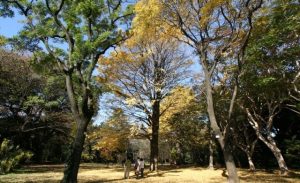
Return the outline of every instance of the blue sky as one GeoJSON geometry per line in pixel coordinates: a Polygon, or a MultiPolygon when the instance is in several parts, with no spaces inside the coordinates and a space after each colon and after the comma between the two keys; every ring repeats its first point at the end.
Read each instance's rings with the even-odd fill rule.
{"type": "Polygon", "coordinates": [[[16,15],[14,18],[4,18],[0,17],[0,35],[2,35],[6,37],[11,37],[17,34],[21,29],[23,25],[22,25],[21,21],[24,20],[21,16],[16,15]]]}
{"type": "MultiPolygon", "coordinates": [[[[4,18],[0,17],[0,35],[2,35],[6,37],[13,37],[13,36],[18,34],[18,33],[22,28],[23,27],[22,20],[24,20],[24,18],[19,15],[16,14],[16,16],[12,18],[4,18]]],[[[95,123],[98,124],[106,120],[109,116],[109,114],[111,111],[107,109],[103,109],[103,107],[106,108],[104,103],[106,102],[106,97],[102,97],[101,101],[102,105],[102,109],[98,112],[100,113],[95,117],[95,123]]],[[[191,70],[197,73],[200,69],[199,65],[200,64],[196,63],[192,66],[191,70]]],[[[190,48],[186,47],[185,47],[187,54],[192,55],[192,51],[190,48]]],[[[196,59],[193,55],[192,58],[194,60],[196,59]]]]}

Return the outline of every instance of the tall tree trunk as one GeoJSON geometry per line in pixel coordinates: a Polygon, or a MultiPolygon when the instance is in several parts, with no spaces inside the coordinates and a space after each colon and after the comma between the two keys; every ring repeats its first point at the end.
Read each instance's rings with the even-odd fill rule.
{"type": "Polygon", "coordinates": [[[209,164],[208,168],[211,169],[213,169],[214,168],[213,163],[213,144],[212,135],[210,135],[209,146],[209,164]]]}
{"type": "Polygon", "coordinates": [[[152,136],[150,143],[151,143],[150,148],[151,148],[150,151],[150,170],[153,171],[157,170],[158,162],[158,146],[159,130],[159,126],[160,108],[160,101],[156,100],[153,105],[152,123],[152,136]]]}
{"type": "MultiPolygon", "coordinates": [[[[224,137],[217,123],[213,103],[212,89],[211,86],[210,75],[208,72],[207,68],[204,68],[205,75],[206,93],[207,105],[207,109],[212,130],[214,131],[214,134],[218,136],[218,142],[220,143],[221,149],[222,149],[225,162],[227,171],[228,171],[228,182],[231,183],[235,183],[239,182],[239,179],[236,168],[232,153],[226,142],[224,137]]],[[[201,64],[204,65],[206,64],[201,64]]]]}
{"type": "Polygon", "coordinates": [[[82,109],[81,110],[80,109],[81,113],[79,111],[78,106],[74,92],[73,83],[71,74],[67,74],[66,77],[66,84],[68,96],[70,103],[71,109],[74,119],[75,120],[77,124],[76,135],[71,147],[69,156],[66,163],[66,167],[65,167],[63,180],[60,182],[65,183],[76,183],[77,181],[77,176],[80,163],[81,160],[81,156],[84,144],[85,138],[85,133],[87,129],[88,124],[92,118],[88,118],[84,117],[83,111],[88,111],[87,106],[88,105],[81,105],[82,109]]]}

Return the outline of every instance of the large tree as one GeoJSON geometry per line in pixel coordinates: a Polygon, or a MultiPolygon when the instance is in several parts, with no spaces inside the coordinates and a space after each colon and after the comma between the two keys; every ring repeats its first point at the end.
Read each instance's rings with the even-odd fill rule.
{"type": "Polygon", "coordinates": [[[124,39],[125,34],[122,30],[127,29],[124,25],[121,30],[117,28],[122,24],[126,22],[126,18],[131,15],[131,11],[125,7],[122,0],[40,0],[36,1],[32,0],[1,0],[1,16],[14,16],[15,10],[25,18],[23,30],[19,34],[18,38],[22,38],[22,42],[17,39],[17,45],[24,45],[31,49],[39,57],[45,57],[46,55],[55,60],[59,70],[64,74],[67,91],[73,117],[77,124],[75,137],[64,174],[63,182],[77,182],[77,176],[87,127],[92,117],[97,109],[97,95],[95,91],[96,86],[93,81],[93,72],[99,58],[102,55],[110,48],[124,39]],[[41,44],[43,44],[43,48],[37,49],[41,44]]]}
{"type": "Polygon", "coordinates": [[[211,126],[215,134],[219,136],[218,140],[221,146],[226,164],[229,182],[237,182],[239,181],[234,161],[227,138],[228,131],[230,124],[233,109],[237,94],[237,83],[240,73],[236,72],[234,76],[236,80],[232,94],[231,101],[227,109],[228,114],[226,118],[227,123],[226,128],[220,129],[215,112],[213,96],[213,86],[215,83],[213,80],[216,73],[216,68],[220,62],[233,61],[238,68],[242,66],[244,58],[244,53],[252,28],[252,20],[253,14],[261,5],[263,1],[239,0],[221,1],[217,0],[209,1],[178,1],[166,0],[162,1],[152,0],[145,0],[139,2],[137,14],[135,21],[140,23],[141,27],[146,29],[152,25],[164,30],[169,34],[171,33],[175,37],[193,48],[199,60],[204,76],[204,83],[207,102],[207,110],[211,126]],[[153,11],[148,11],[147,8],[152,6],[153,11]],[[153,18],[157,21],[153,24],[153,18]]]}
{"type": "Polygon", "coordinates": [[[241,90],[243,90],[243,106],[245,111],[248,116],[249,122],[259,138],[270,150],[276,158],[280,169],[282,173],[286,173],[288,169],[281,151],[274,139],[277,133],[273,125],[274,120],[284,107],[299,114],[299,109],[296,107],[299,102],[297,89],[299,85],[298,79],[299,75],[299,40],[299,36],[300,28],[298,23],[299,19],[299,2],[291,0],[289,1],[277,1],[265,7],[267,13],[260,16],[256,22],[247,53],[247,63],[244,69],[244,75],[241,81],[241,90]]]}
{"type": "Polygon", "coordinates": [[[37,71],[40,65],[36,65],[33,67],[30,63],[30,57],[6,50],[0,50],[0,82],[1,86],[0,93],[0,139],[8,138],[24,149],[28,149],[34,152],[33,161],[41,162],[44,160],[59,159],[63,156],[45,153],[48,149],[43,147],[49,145],[51,140],[62,141],[64,138],[64,143],[55,143],[59,149],[64,145],[68,144],[68,140],[70,128],[70,124],[67,123],[71,121],[69,116],[70,112],[67,98],[65,91],[64,83],[61,80],[63,75],[55,73],[52,73],[51,69],[45,69],[37,71]],[[40,143],[45,139],[50,140],[46,143],[40,143]],[[29,140],[24,141],[25,138],[29,140]]]}
{"type": "Polygon", "coordinates": [[[130,39],[122,49],[113,54],[111,58],[104,60],[104,70],[113,91],[125,99],[125,103],[132,109],[130,115],[146,125],[145,131],[146,136],[150,141],[151,150],[150,157],[151,170],[157,170],[159,133],[160,117],[168,110],[171,105],[161,109],[161,102],[170,94],[171,90],[187,78],[187,68],[191,63],[180,49],[180,45],[173,39],[167,39],[163,37],[148,34],[148,37],[144,37],[140,38],[136,35],[130,39]]]}

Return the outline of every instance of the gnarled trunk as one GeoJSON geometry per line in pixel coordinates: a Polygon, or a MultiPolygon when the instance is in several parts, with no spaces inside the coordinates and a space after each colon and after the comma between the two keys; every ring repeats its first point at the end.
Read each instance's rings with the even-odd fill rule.
{"type": "Polygon", "coordinates": [[[265,138],[260,134],[259,136],[258,136],[261,141],[265,143],[265,144],[270,150],[272,152],[276,159],[281,172],[281,174],[286,174],[288,172],[288,168],[283,157],[281,152],[273,138],[269,135],[267,139],[265,138]]]}
{"type": "MultiPolygon", "coordinates": [[[[269,129],[267,129],[267,137],[264,137],[263,134],[262,134],[258,123],[250,112],[251,111],[247,108],[246,107],[246,112],[248,116],[251,126],[255,131],[258,138],[268,147],[275,157],[276,159],[281,172],[281,174],[285,174],[288,172],[288,168],[282,155],[280,150],[277,146],[276,142],[275,141],[271,135],[271,133],[269,130],[272,125],[269,125],[269,128],[269,129]]],[[[270,123],[273,118],[269,118],[269,124],[270,124],[270,123]]]]}

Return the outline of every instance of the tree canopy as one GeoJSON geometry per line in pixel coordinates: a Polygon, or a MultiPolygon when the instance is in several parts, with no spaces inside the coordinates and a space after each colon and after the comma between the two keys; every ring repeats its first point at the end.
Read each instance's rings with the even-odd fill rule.
{"type": "Polygon", "coordinates": [[[0,16],[4,18],[22,17],[22,29],[13,37],[0,36],[0,144],[13,151],[0,150],[1,159],[0,172],[12,171],[14,166],[8,166],[10,161],[14,161],[10,154],[27,152],[33,163],[53,162],[66,164],[62,182],[76,182],[80,162],[121,162],[126,159],[132,160],[142,156],[150,165],[151,171],[159,169],[159,162],[179,165],[184,164],[199,164],[203,166],[226,166],[228,182],[240,182],[236,167],[248,167],[252,171],[262,168],[273,168],[277,166],[282,174],[287,174],[291,168],[299,168],[300,110],[300,11],[299,0],[275,0],[271,2],[260,0],[192,0],[188,1],[150,0],[129,1],[121,0],[0,0],[0,16]]]}

